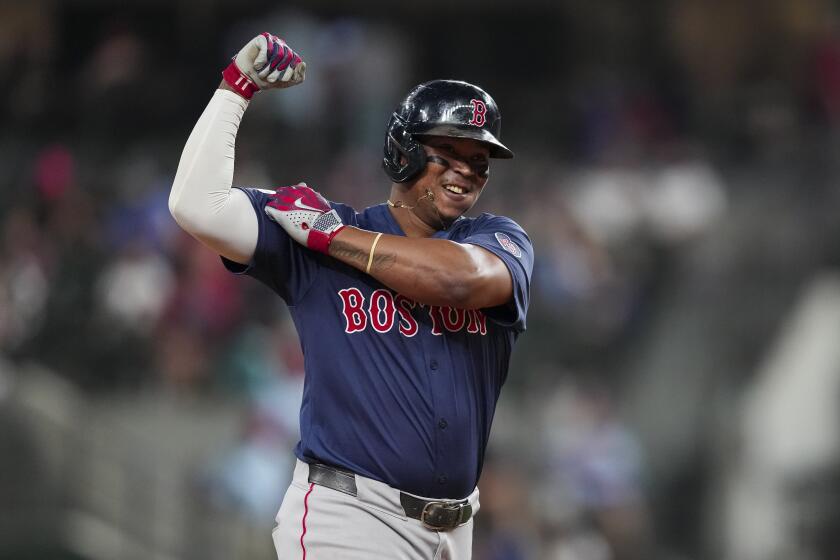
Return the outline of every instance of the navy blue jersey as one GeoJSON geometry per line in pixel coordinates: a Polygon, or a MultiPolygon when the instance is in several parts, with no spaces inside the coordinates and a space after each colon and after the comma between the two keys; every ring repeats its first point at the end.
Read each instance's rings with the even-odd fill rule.
{"type": "MultiPolygon", "coordinates": [[[[291,239],[264,211],[270,191],[243,189],[251,200],[259,220],[259,237],[252,263],[246,266],[224,261],[229,270],[250,275],[265,283],[287,302],[298,332],[305,360],[305,382],[300,417],[301,439],[296,448],[297,457],[306,462],[318,461],[342,467],[414,494],[442,498],[462,498],[471,493],[477,484],[498,396],[506,377],[513,343],[525,327],[533,260],[533,248],[525,231],[510,219],[489,214],[457,220],[447,231],[437,232],[433,237],[481,246],[501,258],[512,273],[514,298],[510,305],[481,310],[467,310],[421,304],[384,286],[372,277],[326,255],[309,250],[291,239]]],[[[359,213],[346,205],[331,203],[346,225],[393,235],[405,235],[384,203],[359,213]]]]}

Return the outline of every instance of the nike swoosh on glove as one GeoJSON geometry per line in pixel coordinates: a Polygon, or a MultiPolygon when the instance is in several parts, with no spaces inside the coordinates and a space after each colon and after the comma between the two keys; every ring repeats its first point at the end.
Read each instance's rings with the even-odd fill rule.
{"type": "Polygon", "coordinates": [[[328,255],[329,246],[335,235],[345,227],[339,215],[320,194],[303,183],[296,185],[276,188],[265,207],[265,211],[270,218],[281,226],[295,241],[308,248],[328,255]]]}

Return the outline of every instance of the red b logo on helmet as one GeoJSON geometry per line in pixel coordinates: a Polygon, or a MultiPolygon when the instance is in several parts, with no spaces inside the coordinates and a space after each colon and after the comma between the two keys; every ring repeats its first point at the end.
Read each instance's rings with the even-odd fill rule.
{"type": "Polygon", "coordinates": [[[473,99],[469,102],[472,104],[473,113],[472,118],[469,124],[476,126],[481,127],[485,124],[486,120],[486,113],[487,109],[485,103],[482,101],[477,99],[473,99]]]}

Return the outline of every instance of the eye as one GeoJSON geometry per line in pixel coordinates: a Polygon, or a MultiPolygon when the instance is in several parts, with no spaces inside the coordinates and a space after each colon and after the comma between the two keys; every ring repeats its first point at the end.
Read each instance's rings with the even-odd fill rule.
{"type": "Polygon", "coordinates": [[[489,162],[485,160],[477,160],[479,161],[474,161],[471,165],[472,168],[477,175],[481,177],[487,177],[489,174],[489,162]]]}

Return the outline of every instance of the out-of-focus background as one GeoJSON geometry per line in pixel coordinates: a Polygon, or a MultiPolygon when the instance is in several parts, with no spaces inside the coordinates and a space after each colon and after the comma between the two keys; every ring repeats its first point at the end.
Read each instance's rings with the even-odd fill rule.
{"type": "Polygon", "coordinates": [[[503,140],[517,152],[516,160],[493,163],[490,183],[476,209],[511,216],[529,232],[537,250],[528,332],[520,339],[499,406],[481,484],[482,506],[475,532],[475,560],[815,560],[840,558],[840,8],[830,0],[625,0],[358,2],[314,0],[299,8],[258,1],[9,0],[0,4],[0,522],[0,557],[14,559],[272,559],[272,520],[289,479],[302,380],[302,356],[283,303],[255,281],[227,275],[217,257],[177,229],[167,210],[168,193],[184,143],[232,55],[254,34],[268,29],[287,39],[309,64],[304,86],[257,96],[245,117],[237,145],[236,185],[273,186],[306,180],[330,198],[361,208],[384,201],[389,184],[380,168],[384,127],[398,100],[417,82],[446,76],[475,82],[492,93],[503,110],[503,140]]]}

